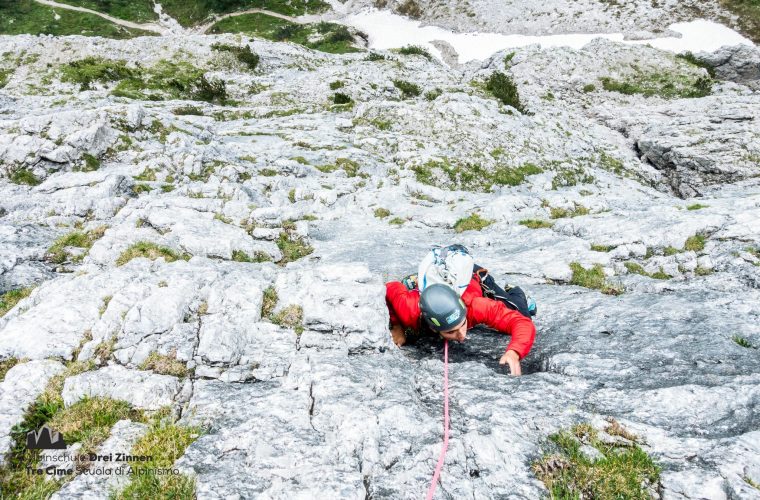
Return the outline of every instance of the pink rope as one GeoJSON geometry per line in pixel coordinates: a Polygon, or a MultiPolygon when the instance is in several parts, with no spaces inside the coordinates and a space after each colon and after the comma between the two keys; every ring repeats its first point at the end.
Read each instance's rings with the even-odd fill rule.
{"type": "Polygon", "coordinates": [[[444,345],[444,438],[443,445],[430,486],[427,493],[427,500],[432,500],[435,492],[440,475],[445,459],[446,452],[448,447],[449,433],[449,414],[448,371],[448,340],[445,340],[444,345]]]}

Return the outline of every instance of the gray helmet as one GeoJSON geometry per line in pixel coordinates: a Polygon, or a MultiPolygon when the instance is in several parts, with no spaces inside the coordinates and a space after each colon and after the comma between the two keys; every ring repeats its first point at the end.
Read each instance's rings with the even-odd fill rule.
{"type": "Polygon", "coordinates": [[[446,331],[452,329],[462,322],[466,315],[466,309],[464,304],[458,294],[451,287],[441,284],[434,284],[427,287],[422,291],[420,299],[420,308],[423,317],[432,330],[437,332],[446,331]]]}

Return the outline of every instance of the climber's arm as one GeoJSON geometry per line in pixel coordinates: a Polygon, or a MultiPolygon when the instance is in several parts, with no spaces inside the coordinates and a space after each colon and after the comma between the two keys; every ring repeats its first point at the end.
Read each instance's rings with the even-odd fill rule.
{"type": "Polygon", "coordinates": [[[482,323],[500,332],[510,334],[511,338],[504,355],[500,360],[501,364],[509,363],[511,369],[515,365],[514,360],[518,362],[528,354],[534,342],[536,330],[532,321],[517,311],[507,308],[505,304],[499,301],[486,298],[475,298],[471,306],[473,318],[476,323],[482,323]],[[513,358],[517,356],[517,361],[513,358]]]}
{"type": "Polygon", "coordinates": [[[391,327],[391,332],[394,342],[398,346],[405,344],[405,338],[404,329],[407,328],[417,329],[420,315],[419,302],[419,290],[409,290],[400,282],[390,282],[386,284],[386,302],[389,312],[391,327]]]}

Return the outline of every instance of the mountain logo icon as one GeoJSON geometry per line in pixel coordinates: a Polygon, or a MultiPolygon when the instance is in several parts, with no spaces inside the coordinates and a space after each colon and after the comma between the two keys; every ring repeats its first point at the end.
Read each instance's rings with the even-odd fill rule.
{"type": "Polygon", "coordinates": [[[67,446],[61,434],[45,425],[43,425],[38,431],[29,431],[27,434],[27,449],[66,449],[67,446]]]}

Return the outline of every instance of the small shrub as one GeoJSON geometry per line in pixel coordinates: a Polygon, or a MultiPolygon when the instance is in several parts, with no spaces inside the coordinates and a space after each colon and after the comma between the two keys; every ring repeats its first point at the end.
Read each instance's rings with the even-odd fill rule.
{"type": "Polygon", "coordinates": [[[689,205],[686,208],[691,211],[695,210],[699,210],[704,208],[708,208],[709,206],[710,205],[699,204],[701,203],[697,203],[689,205]]]}
{"type": "Polygon", "coordinates": [[[588,269],[584,268],[580,263],[574,262],[569,264],[573,273],[569,284],[571,284],[593,289],[599,289],[603,294],[616,295],[622,294],[623,290],[620,286],[609,283],[606,278],[603,268],[600,264],[594,264],[592,268],[588,269]]]}
{"type": "Polygon", "coordinates": [[[10,182],[17,184],[22,184],[32,186],[40,185],[41,181],[31,170],[25,168],[21,168],[14,171],[9,177],[10,182]]]}
{"type": "Polygon", "coordinates": [[[270,286],[264,290],[263,295],[261,313],[261,318],[268,318],[270,317],[278,302],[278,296],[276,290],[273,286],[270,286]]]}
{"type": "Polygon", "coordinates": [[[454,226],[454,232],[459,233],[470,230],[475,230],[479,231],[493,223],[493,221],[481,218],[481,217],[478,213],[474,213],[467,217],[457,220],[454,226]]]}
{"type": "Polygon", "coordinates": [[[282,231],[279,236],[276,243],[283,255],[282,259],[278,262],[281,266],[299,259],[311,254],[314,250],[304,239],[291,234],[286,231],[282,231]]]}
{"type": "Polygon", "coordinates": [[[395,218],[389,220],[388,223],[394,225],[403,225],[406,221],[406,220],[400,217],[393,217],[395,218]]]}
{"type": "Polygon", "coordinates": [[[186,363],[181,361],[176,358],[176,352],[171,355],[164,355],[154,351],[139,365],[139,370],[150,370],[158,374],[169,375],[182,378],[186,377],[188,374],[186,363]]]}
{"type": "Polygon", "coordinates": [[[332,90],[338,90],[336,89],[341,88],[344,86],[344,82],[340,80],[335,80],[337,81],[334,81],[329,84],[329,88],[332,90]]]}
{"type": "Polygon", "coordinates": [[[84,166],[81,170],[85,172],[95,171],[99,169],[101,164],[100,160],[96,157],[85,152],[82,156],[84,160],[84,166]]]}
{"type": "Polygon", "coordinates": [[[385,60],[386,58],[384,55],[376,52],[370,52],[366,59],[368,61],[376,61],[385,60]]]}
{"type": "Polygon", "coordinates": [[[240,63],[247,67],[251,71],[255,70],[259,63],[260,59],[259,55],[253,52],[250,47],[246,45],[241,47],[223,44],[213,44],[211,48],[214,50],[227,52],[233,54],[240,63]]]}
{"type": "Polygon", "coordinates": [[[435,89],[428,91],[424,94],[425,99],[429,101],[432,101],[438,98],[443,92],[440,88],[435,88],[435,89]]]}
{"type": "Polygon", "coordinates": [[[381,219],[389,216],[391,213],[388,209],[382,208],[378,208],[374,210],[374,216],[381,219]]]}
{"type": "Polygon", "coordinates": [[[550,208],[550,219],[569,218],[586,215],[590,213],[589,209],[582,205],[574,202],[574,206],[572,209],[568,209],[555,207],[550,208]]]}
{"type": "Polygon", "coordinates": [[[342,105],[351,103],[352,101],[351,97],[343,93],[338,92],[333,95],[333,103],[335,104],[342,105]]]}
{"type": "Polygon", "coordinates": [[[34,287],[32,287],[11,290],[0,295],[0,317],[4,316],[9,311],[19,302],[30,295],[34,287]]]}
{"type": "Polygon", "coordinates": [[[590,250],[600,252],[609,252],[615,249],[617,247],[614,245],[607,245],[595,244],[591,244],[590,250]]]}
{"type": "Polygon", "coordinates": [[[413,83],[407,81],[399,80],[393,80],[394,86],[400,90],[402,94],[402,98],[406,99],[419,96],[421,92],[421,90],[419,86],[413,83]]]}
{"type": "Polygon", "coordinates": [[[399,6],[397,10],[399,14],[407,16],[414,19],[421,17],[422,11],[420,7],[415,0],[405,0],[404,3],[399,6]]]}
{"type": "Polygon", "coordinates": [[[596,86],[593,84],[585,84],[583,88],[583,92],[588,93],[593,92],[595,89],[596,91],[596,86]]]}
{"type": "Polygon", "coordinates": [[[518,224],[525,226],[532,229],[549,228],[553,227],[554,223],[547,221],[536,219],[525,219],[519,221],[518,224]]]}
{"type": "Polygon", "coordinates": [[[186,106],[182,106],[174,109],[173,108],[172,113],[176,115],[193,115],[202,116],[204,115],[203,110],[195,106],[190,105],[186,106]]]}
{"type": "Polygon", "coordinates": [[[120,255],[116,261],[117,266],[123,265],[135,258],[147,258],[151,260],[155,260],[159,258],[164,258],[167,263],[173,262],[179,260],[189,260],[191,256],[188,254],[181,254],[170,248],[164,246],[160,246],[152,242],[146,241],[141,241],[132,245],[120,255]]]}
{"type": "Polygon", "coordinates": [[[289,328],[293,328],[299,336],[304,331],[303,323],[303,310],[301,306],[297,305],[289,305],[277,313],[271,316],[271,321],[275,324],[289,328]]]}
{"type": "Polygon", "coordinates": [[[705,246],[706,240],[705,235],[697,234],[692,236],[687,239],[684,245],[684,251],[690,251],[699,252],[703,250],[705,246]]]}
{"type": "Polygon", "coordinates": [[[733,335],[732,340],[738,345],[745,348],[754,348],[753,344],[748,340],[746,338],[739,335],[733,335]]]}
{"type": "Polygon", "coordinates": [[[398,52],[403,55],[420,55],[424,57],[429,60],[432,60],[432,56],[427,49],[423,47],[414,45],[408,45],[399,49],[398,52]]]}
{"type": "Polygon", "coordinates": [[[504,73],[496,71],[490,75],[486,83],[486,89],[504,104],[512,107],[524,114],[525,110],[520,100],[519,93],[517,87],[509,76],[504,73]]]}

